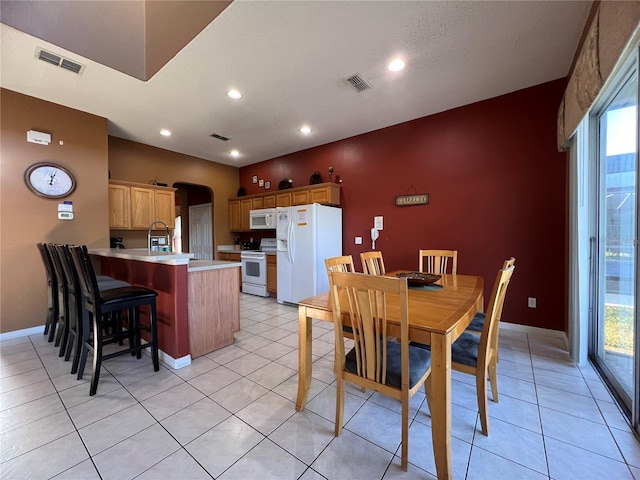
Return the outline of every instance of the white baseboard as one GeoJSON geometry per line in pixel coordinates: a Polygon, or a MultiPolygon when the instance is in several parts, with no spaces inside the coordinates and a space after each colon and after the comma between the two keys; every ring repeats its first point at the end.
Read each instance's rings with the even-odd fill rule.
{"type": "MultiPolygon", "coordinates": [[[[176,359],[159,349],[159,360],[170,368],[175,369],[182,368],[191,364],[191,356],[189,355],[176,359]]],[[[43,334],[44,330],[44,326],[38,326],[4,333],[0,334],[0,342],[17,338],[25,337],[37,334],[43,334]]],[[[144,353],[151,355],[147,348],[144,353]]]]}
{"type": "Polygon", "coordinates": [[[37,334],[43,334],[44,330],[44,326],[39,326],[37,327],[33,327],[25,329],[8,332],[0,334],[0,341],[3,341],[22,337],[29,336],[37,334]]]}
{"type": "Polygon", "coordinates": [[[530,326],[511,323],[506,322],[502,321],[504,322],[500,322],[500,330],[508,330],[515,331],[542,336],[548,336],[554,338],[558,338],[562,340],[566,348],[568,348],[568,338],[566,332],[561,331],[530,326]]]}
{"type": "MultiPolygon", "coordinates": [[[[191,364],[191,355],[187,355],[176,359],[167,354],[161,350],[159,350],[159,358],[160,362],[173,369],[179,369],[187,366],[191,364]]],[[[147,348],[145,352],[150,354],[147,348]]]]}

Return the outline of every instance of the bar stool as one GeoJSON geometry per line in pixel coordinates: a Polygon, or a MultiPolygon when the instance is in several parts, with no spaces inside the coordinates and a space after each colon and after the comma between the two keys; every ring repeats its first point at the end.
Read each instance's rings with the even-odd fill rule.
{"type": "MultiPolygon", "coordinates": [[[[71,369],[72,374],[77,373],[82,345],[84,328],[82,319],[83,317],[83,300],[79,277],[68,245],[55,245],[55,249],[59,257],[67,286],[68,322],[67,321],[68,328],[67,343],[65,349],[65,361],[69,360],[73,350],[73,357],[71,369]]],[[[121,287],[130,286],[128,282],[117,280],[107,276],[97,276],[98,287],[100,291],[121,287]]]]}
{"type": "Polygon", "coordinates": [[[49,252],[43,243],[37,243],[37,247],[40,254],[45,268],[48,292],[48,305],[47,316],[45,324],[44,335],[48,335],[48,342],[52,342],[54,340],[55,332],[59,314],[58,293],[57,294],[58,289],[57,282],[49,252]]]}
{"type": "Polygon", "coordinates": [[[59,348],[58,356],[61,357],[65,354],[69,332],[69,304],[68,299],[69,295],[67,282],[58,252],[53,244],[46,244],[45,247],[49,253],[57,285],[56,294],[58,298],[58,331],[55,340],[55,346],[59,348]]]}
{"type": "Polygon", "coordinates": [[[156,302],[157,292],[147,288],[136,286],[127,286],[100,291],[95,274],[86,246],[71,246],[69,247],[79,279],[81,289],[84,297],[83,302],[83,337],[81,355],[78,368],[78,379],[82,378],[89,350],[93,351],[93,362],[94,370],[90,388],[90,396],[96,395],[102,361],[125,354],[136,354],[137,358],[141,358],[141,351],[145,348],[150,348],[154,371],[159,371],[156,302]],[[103,325],[105,318],[111,313],[118,313],[124,310],[128,310],[127,325],[127,333],[119,330],[104,332],[103,325]],[[110,343],[121,342],[123,338],[128,338],[130,347],[107,354],[103,354],[103,346],[110,343]],[[149,326],[142,325],[140,321],[140,310],[141,306],[148,306],[149,312],[149,326]],[[150,340],[143,345],[141,341],[141,329],[149,332],[150,340]],[[93,340],[89,332],[89,317],[92,321],[93,333],[93,340]]]}

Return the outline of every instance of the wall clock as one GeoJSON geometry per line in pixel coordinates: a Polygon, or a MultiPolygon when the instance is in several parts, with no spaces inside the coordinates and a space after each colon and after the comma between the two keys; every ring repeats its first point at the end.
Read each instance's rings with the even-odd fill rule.
{"type": "Polygon", "coordinates": [[[76,181],[72,173],[62,166],[53,163],[43,162],[31,165],[25,172],[24,179],[28,187],[37,195],[47,198],[62,198],[71,194],[75,189],[76,185],[76,181]]]}

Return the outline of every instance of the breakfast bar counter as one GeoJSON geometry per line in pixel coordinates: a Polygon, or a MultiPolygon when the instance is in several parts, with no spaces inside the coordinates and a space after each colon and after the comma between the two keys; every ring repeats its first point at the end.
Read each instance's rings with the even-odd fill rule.
{"type": "Polygon", "coordinates": [[[237,288],[229,287],[238,284],[241,264],[237,262],[194,260],[191,253],[156,252],[145,249],[112,249],[103,248],[89,250],[90,254],[98,258],[101,273],[132,284],[150,288],[158,292],[157,303],[159,345],[161,360],[172,368],[179,368],[190,364],[192,359],[234,342],[233,333],[239,329],[239,294],[237,288]]]}

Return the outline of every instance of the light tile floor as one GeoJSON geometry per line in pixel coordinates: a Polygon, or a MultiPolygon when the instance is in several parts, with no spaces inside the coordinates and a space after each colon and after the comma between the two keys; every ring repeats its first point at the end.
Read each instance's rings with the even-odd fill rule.
{"type": "MultiPolygon", "coordinates": [[[[88,397],[90,372],[79,382],[69,372],[70,364],[61,360],[42,334],[5,341],[0,344],[0,478],[13,479],[261,479],[435,479],[428,407],[421,392],[412,398],[409,472],[399,469],[400,409],[397,403],[382,396],[350,389],[346,396],[344,432],[339,438],[332,435],[335,410],[332,324],[316,321],[313,333],[314,377],[306,410],[297,414],[294,404],[297,388],[297,309],[276,304],[275,300],[241,295],[241,326],[234,345],[195,360],[190,366],[179,370],[163,368],[154,374],[149,356],[139,360],[126,356],[106,361],[96,397],[88,397]]],[[[501,334],[499,373],[500,403],[490,402],[490,436],[480,434],[473,377],[453,372],[452,460],[455,479],[640,479],[640,445],[592,367],[576,368],[558,338],[504,330],[501,334]]]]}

